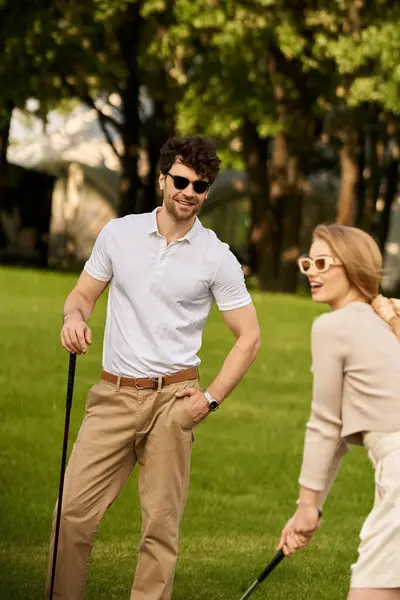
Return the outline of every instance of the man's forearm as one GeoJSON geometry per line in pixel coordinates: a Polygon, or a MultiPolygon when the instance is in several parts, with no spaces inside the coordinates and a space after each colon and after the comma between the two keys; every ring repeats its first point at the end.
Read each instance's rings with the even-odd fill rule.
{"type": "Polygon", "coordinates": [[[238,339],[228,355],[223,365],[221,370],[213,382],[206,388],[217,401],[221,402],[227,397],[240,381],[256,358],[259,348],[259,337],[247,339],[238,339]]]}
{"type": "Polygon", "coordinates": [[[64,305],[63,312],[63,319],[64,323],[67,319],[76,318],[87,322],[93,310],[93,306],[87,298],[81,293],[74,289],[68,296],[64,305]]]}

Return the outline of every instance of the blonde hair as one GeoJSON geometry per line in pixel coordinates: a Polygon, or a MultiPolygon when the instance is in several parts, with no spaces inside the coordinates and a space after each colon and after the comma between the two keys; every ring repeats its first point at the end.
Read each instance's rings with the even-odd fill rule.
{"type": "Polygon", "coordinates": [[[379,286],[381,281],[383,260],[381,252],[378,245],[370,235],[363,231],[357,228],[338,224],[318,225],[313,233],[313,242],[317,239],[323,240],[329,245],[333,252],[343,265],[347,276],[350,282],[370,304],[379,295],[379,286]]]}

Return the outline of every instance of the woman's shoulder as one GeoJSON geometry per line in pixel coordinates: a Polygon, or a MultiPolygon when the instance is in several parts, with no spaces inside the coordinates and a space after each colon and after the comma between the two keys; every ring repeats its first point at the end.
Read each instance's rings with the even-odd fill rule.
{"type": "Polygon", "coordinates": [[[361,302],[354,302],[341,309],[322,314],[314,322],[312,328],[312,336],[313,344],[324,343],[326,346],[330,344],[340,344],[342,349],[347,352],[356,345],[363,341],[366,335],[368,339],[376,337],[383,328],[385,330],[389,328],[375,312],[369,304],[361,302]]]}
{"type": "Polygon", "coordinates": [[[314,333],[327,334],[336,332],[338,329],[347,319],[343,317],[342,311],[336,310],[319,315],[314,321],[312,327],[312,332],[314,333]]]}
{"type": "Polygon", "coordinates": [[[336,312],[325,313],[316,318],[313,324],[311,332],[311,343],[312,353],[314,358],[319,355],[324,355],[328,352],[332,354],[341,356],[345,354],[347,345],[346,341],[347,337],[346,333],[346,329],[341,322],[341,318],[337,316],[336,312]]]}
{"type": "Polygon", "coordinates": [[[348,333],[346,325],[342,321],[341,317],[334,312],[325,313],[316,318],[312,326],[311,335],[311,348],[313,359],[313,365],[321,357],[334,356],[344,358],[348,353],[348,333]]]}
{"type": "MultiPolygon", "coordinates": [[[[358,307],[354,305],[350,305],[344,308],[332,311],[323,314],[317,317],[313,323],[311,335],[312,335],[313,345],[318,344],[322,344],[326,347],[330,344],[340,345],[343,351],[348,346],[348,342],[352,339],[354,332],[354,325],[357,329],[358,316],[358,307]]],[[[367,311],[362,307],[362,311],[368,312],[368,305],[364,305],[367,307],[367,311]]]]}
{"type": "Polygon", "coordinates": [[[338,327],[345,325],[346,329],[353,323],[360,320],[371,319],[376,320],[376,315],[370,304],[362,302],[353,302],[345,307],[325,313],[316,318],[313,324],[313,329],[320,331],[327,331],[334,330],[338,327]]]}

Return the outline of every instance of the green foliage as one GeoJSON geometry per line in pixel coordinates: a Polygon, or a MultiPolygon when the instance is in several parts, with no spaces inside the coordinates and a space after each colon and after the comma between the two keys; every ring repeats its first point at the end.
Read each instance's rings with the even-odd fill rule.
{"type": "Polygon", "coordinates": [[[22,108],[28,97],[37,96],[45,107],[52,106],[65,96],[119,92],[127,78],[127,69],[117,41],[117,34],[132,9],[139,10],[143,20],[141,30],[131,34],[140,36],[140,77],[148,95],[153,99],[163,95],[171,113],[177,108],[178,129],[183,132],[198,129],[211,135],[228,139],[246,114],[255,122],[262,137],[274,135],[283,127],[292,135],[298,135],[298,111],[306,89],[314,101],[306,100],[308,112],[319,117],[336,105],[336,89],[345,87],[345,101],[352,107],[372,102],[391,112],[400,112],[399,84],[400,76],[400,30],[399,9],[387,0],[382,0],[373,6],[359,7],[357,16],[351,14],[353,2],[333,1],[324,3],[324,7],[315,9],[315,4],[306,2],[302,9],[288,0],[255,0],[245,3],[234,0],[176,0],[172,4],[162,0],[91,0],[85,2],[57,0],[50,9],[44,0],[36,0],[27,5],[20,0],[2,0],[0,7],[0,47],[2,55],[0,66],[0,108],[7,98],[22,108]],[[287,108],[285,120],[277,120],[275,86],[280,87],[287,108]],[[271,59],[275,60],[275,71],[271,72],[271,59]]]}
{"type": "Polygon", "coordinates": [[[332,79],[335,78],[338,86],[343,86],[346,92],[345,99],[351,107],[361,106],[365,103],[372,103],[380,106],[382,110],[399,114],[400,110],[400,97],[398,89],[400,81],[400,7],[387,0],[383,0],[367,8],[360,7],[358,16],[352,20],[339,13],[329,14],[325,11],[309,13],[307,21],[315,34],[315,42],[312,55],[320,62],[328,61],[332,69],[332,79]]]}
{"type": "MultiPolygon", "coordinates": [[[[155,149],[172,133],[199,133],[216,137],[227,166],[244,165],[243,125],[250,122],[261,141],[282,134],[305,155],[321,131],[328,131],[331,140],[343,142],[348,127],[365,127],[365,115],[374,115],[376,129],[400,112],[400,6],[391,0],[363,4],[348,0],[328,0],[323,3],[287,0],[175,0],[171,3],[164,0],[57,0],[49,8],[44,0],[34,0],[27,5],[21,0],[2,0],[0,7],[0,49],[3,58],[0,64],[0,121],[7,116],[6,106],[12,101],[15,106],[23,108],[28,97],[39,98],[41,117],[64,98],[77,98],[93,106],[97,97],[107,98],[113,92],[123,97],[123,116],[140,135],[131,145],[155,149]],[[133,79],[140,84],[142,98],[148,101],[139,119],[137,94],[125,93],[133,79]]],[[[123,127],[114,121],[114,125],[123,132],[123,127]]]]}

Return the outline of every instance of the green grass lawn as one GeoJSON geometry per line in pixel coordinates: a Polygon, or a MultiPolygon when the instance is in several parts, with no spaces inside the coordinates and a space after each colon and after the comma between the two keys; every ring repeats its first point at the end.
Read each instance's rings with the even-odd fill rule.
{"type": "MultiPolygon", "coordinates": [[[[281,528],[294,510],[305,425],[310,409],[311,387],[309,338],[312,321],[320,311],[309,299],[253,293],[262,330],[262,348],[255,364],[237,389],[221,408],[197,429],[193,453],[191,486],[181,531],[180,555],[175,581],[173,600],[236,600],[254,579],[273,555],[281,528]]],[[[30,600],[43,598],[51,513],[57,496],[64,421],[68,354],[59,346],[60,315],[64,298],[75,282],[76,276],[0,268],[0,600],[30,600]]],[[[325,508],[324,524],[312,546],[282,563],[254,594],[253,598],[335,600],[346,597],[350,564],[357,558],[358,530],[372,503],[373,481],[368,461],[362,449],[353,449],[347,459],[325,508]]],[[[134,572],[140,529],[137,477],[135,472],[121,495],[108,512],[98,532],[85,597],[89,600],[127,600],[134,572]]],[[[99,376],[106,298],[100,302],[91,320],[93,344],[87,356],[78,358],[76,381],[71,421],[70,449],[83,415],[86,392],[99,376]]],[[[206,328],[202,355],[201,376],[203,385],[214,377],[233,341],[219,314],[214,311],[206,328]]]]}

